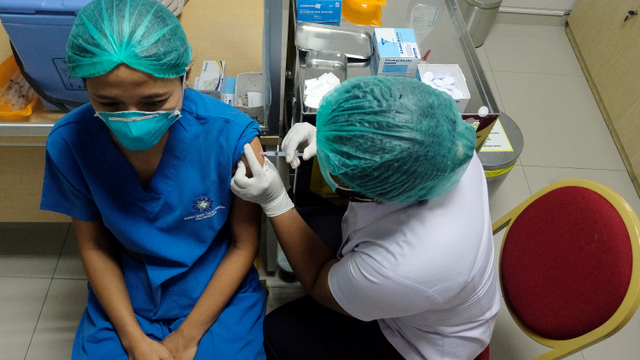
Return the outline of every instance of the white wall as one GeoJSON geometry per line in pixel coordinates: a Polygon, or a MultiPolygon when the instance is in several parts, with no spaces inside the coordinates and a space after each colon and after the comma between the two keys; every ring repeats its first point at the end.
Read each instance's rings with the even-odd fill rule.
{"type": "Polygon", "coordinates": [[[506,7],[529,8],[534,9],[557,10],[571,10],[577,1],[578,0],[503,0],[502,5],[500,6],[506,7]]]}

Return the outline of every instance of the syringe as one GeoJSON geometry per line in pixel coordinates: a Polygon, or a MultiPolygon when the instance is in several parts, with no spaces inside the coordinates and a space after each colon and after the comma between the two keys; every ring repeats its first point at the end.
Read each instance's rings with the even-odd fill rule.
{"type": "MultiPolygon", "coordinates": [[[[263,151],[265,152],[260,152],[261,155],[268,156],[283,157],[287,155],[286,152],[282,151],[263,151]]],[[[296,157],[300,157],[303,156],[303,153],[298,151],[296,151],[295,154],[296,157]]]]}

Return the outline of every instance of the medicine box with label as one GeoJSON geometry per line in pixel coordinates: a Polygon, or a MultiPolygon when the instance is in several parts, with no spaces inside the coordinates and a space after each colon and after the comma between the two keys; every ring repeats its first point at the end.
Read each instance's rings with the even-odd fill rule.
{"type": "Polygon", "coordinates": [[[218,99],[221,99],[221,93],[223,84],[225,69],[225,61],[204,61],[198,83],[195,89],[202,93],[210,95],[218,99]]]}
{"type": "Polygon", "coordinates": [[[373,69],[377,75],[388,75],[403,76],[412,78],[415,77],[417,67],[421,60],[419,51],[413,29],[407,28],[376,28],[374,31],[374,42],[376,46],[374,60],[373,69]]]}
{"type": "Polygon", "coordinates": [[[316,0],[312,1],[308,0],[297,0],[297,21],[328,23],[340,23],[341,19],[342,4],[342,0],[316,0]]]}
{"type": "Polygon", "coordinates": [[[234,101],[236,86],[236,78],[225,78],[223,84],[222,98],[221,100],[225,103],[232,106],[234,105],[234,101]]]}
{"type": "Polygon", "coordinates": [[[460,113],[464,113],[470,98],[470,93],[463,72],[458,64],[419,64],[417,72],[418,78],[423,82],[437,89],[445,92],[452,96],[460,113]]]}

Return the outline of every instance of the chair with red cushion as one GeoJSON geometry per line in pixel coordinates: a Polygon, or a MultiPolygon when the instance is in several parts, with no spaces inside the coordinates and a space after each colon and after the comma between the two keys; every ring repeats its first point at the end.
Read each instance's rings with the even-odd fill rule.
{"type": "Polygon", "coordinates": [[[483,352],[478,355],[475,359],[476,360],[490,360],[490,350],[488,345],[483,351],[483,352]]]}
{"type": "Polygon", "coordinates": [[[503,296],[509,312],[517,324],[530,338],[552,349],[535,360],[564,358],[614,334],[624,326],[634,314],[640,302],[640,222],[627,203],[617,194],[604,186],[585,180],[565,180],[551,185],[537,193],[492,225],[494,234],[506,228],[500,256],[500,279],[503,296]]]}

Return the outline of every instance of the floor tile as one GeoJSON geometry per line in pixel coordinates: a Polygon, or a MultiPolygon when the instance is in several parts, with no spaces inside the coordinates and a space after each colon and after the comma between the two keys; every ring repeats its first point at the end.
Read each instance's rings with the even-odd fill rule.
{"type": "MultiPolygon", "coordinates": [[[[561,16],[521,14],[515,13],[499,12],[496,17],[495,23],[500,23],[516,25],[526,25],[549,26],[560,26],[564,27],[566,24],[568,16],[567,15],[561,16]]],[[[488,36],[492,36],[490,32],[488,36]]]]}
{"type": "Polygon", "coordinates": [[[482,47],[475,48],[476,53],[482,67],[485,72],[490,71],[492,71],[488,56],[486,52],[486,47],[484,46],[480,46],[482,47]]]}
{"type": "Polygon", "coordinates": [[[54,274],[54,278],[59,279],[87,279],[84,270],[77,246],[76,235],[72,225],[71,228],[66,239],[54,274]]]}
{"type": "Polygon", "coordinates": [[[558,181],[568,179],[583,179],[592,181],[608,187],[617,193],[627,201],[636,214],[640,214],[640,199],[626,171],[593,170],[589,169],[556,168],[544,167],[532,167],[524,166],[524,172],[533,194],[546,186],[558,181]]]}
{"type": "Polygon", "coordinates": [[[287,303],[294,300],[306,295],[306,292],[298,282],[299,286],[281,287],[270,287],[267,299],[266,312],[267,314],[278,307],[287,303]]]}
{"type": "Polygon", "coordinates": [[[504,106],[504,111],[519,125],[524,137],[524,148],[520,158],[523,165],[549,166],[617,170],[626,170],[585,78],[581,76],[529,74],[517,73],[493,72],[504,106]]]}
{"type": "Polygon", "coordinates": [[[491,67],[489,60],[486,53],[485,46],[482,46],[475,49],[478,58],[485,76],[489,84],[490,89],[496,102],[500,111],[503,109],[502,101],[501,100],[499,90],[496,84],[491,67]]]}
{"type": "Polygon", "coordinates": [[[576,75],[583,76],[583,72],[567,37],[563,26],[550,26],[516,25],[497,23],[492,27],[491,32],[484,45],[493,71],[519,72],[526,73],[553,74],[576,75]]]}
{"type": "Polygon", "coordinates": [[[637,311],[634,316],[620,331],[611,337],[582,351],[586,360],[616,359],[617,360],[637,360],[640,353],[640,341],[638,341],[640,334],[640,315],[637,311]]]}
{"type": "Polygon", "coordinates": [[[0,360],[23,360],[37,324],[51,280],[49,279],[0,277],[0,322],[0,360]]]}
{"type": "Polygon", "coordinates": [[[25,360],[37,360],[41,359],[54,360],[66,360],[71,358],[72,346],[76,331],[86,305],[88,291],[86,281],[80,280],[67,280],[53,279],[43,309],[30,345],[25,360]]]}
{"type": "Polygon", "coordinates": [[[51,278],[52,277],[66,237],[69,229],[70,223],[0,223],[0,276],[43,277],[51,278]]]}
{"type": "Polygon", "coordinates": [[[504,112],[504,106],[500,92],[500,90],[497,85],[494,74],[492,71],[486,71],[485,76],[489,84],[490,89],[496,103],[500,112],[504,112]]]}
{"type": "Polygon", "coordinates": [[[525,200],[531,195],[523,169],[521,166],[516,165],[506,176],[504,180],[490,198],[489,202],[490,206],[490,212],[492,221],[495,222],[525,200]]]}
{"type": "Polygon", "coordinates": [[[262,278],[266,281],[267,297],[266,312],[269,313],[274,309],[291,301],[301,297],[307,294],[306,290],[302,286],[299,281],[290,282],[286,282],[276,275],[274,276],[266,276],[262,278]]]}

